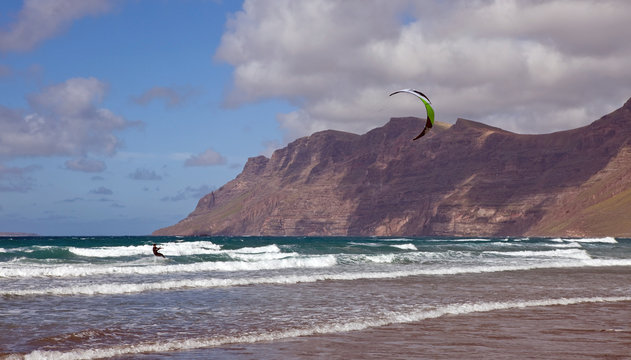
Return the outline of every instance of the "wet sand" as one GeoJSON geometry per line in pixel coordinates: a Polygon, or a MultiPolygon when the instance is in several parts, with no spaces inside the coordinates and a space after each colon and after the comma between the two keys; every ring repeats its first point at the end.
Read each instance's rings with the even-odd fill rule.
{"type": "Polygon", "coordinates": [[[583,304],[497,311],[462,315],[446,316],[415,323],[391,325],[362,331],[304,337],[274,342],[232,346],[174,354],[179,358],[250,359],[500,359],[631,359],[631,302],[583,304]]]}

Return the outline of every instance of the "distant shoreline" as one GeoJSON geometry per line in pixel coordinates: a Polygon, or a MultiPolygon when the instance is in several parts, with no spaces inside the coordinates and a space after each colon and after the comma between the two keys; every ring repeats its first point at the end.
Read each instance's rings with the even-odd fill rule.
{"type": "Polygon", "coordinates": [[[32,233],[11,232],[10,232],[0,232],[0,237],[24,237],[39,236],[38,234],[32,233]]]}

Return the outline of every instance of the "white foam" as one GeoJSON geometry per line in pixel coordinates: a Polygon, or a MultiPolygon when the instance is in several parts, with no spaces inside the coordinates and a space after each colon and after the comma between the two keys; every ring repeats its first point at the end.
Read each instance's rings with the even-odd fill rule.
{"type": "Polygon", "coordinates": [[[151,246],[127,246],[123,247],[108,247],[86,248],[69,247],[68,250],[72,253],[79,256],[88,257],[96,257],[100,258],[113,257],[117,257],[134,256],[146,254],[151,254],[151,246]]]}
{"type": "Polygon", "coordinates": [[[251,271],[296,268],[313,268],[334,266],[337,262],[333,255],[318,255],[306,257],[293,257],[252,262],[247,261],[202,262],[198,263],[169,265],[169,264],[138,266],[91,265],[89,266],[72,264],[40,266],[26,265],[22,264],[18,267],[14,266],[8,267],[0,267],[0,277],[17,277],[21,278],[42,277],[79,277],[101,275],[119,275],[138,274],[145,275],[156,274],[219,271],[251,271]]]}
{"type": "Polygon", "coordinates": [[[566,241],[582,243],[608,243],[613,244],[618,243],[616,239],[612,237],[605,237],[603,238],[585,238],[567,239],[563,239],[566,241]]]}
{"type": "Polygon", "coordinates": [[[585,267],[631,266],[631,260],[592,260],[585,261],[562,261],[545,264],[541,263],[528,265],[502,265],[440,268],[374,272],[358,272],[324,273],[305,275],[294,275],[290,274],[268,277],[222,278],[214,278],[188,279],[150,283],[117,283],[93,285],[79,285],[60,287],[49,287],[38,289],[12,290],[0,290],[0,296],[28,296],[51,295],[69,296],[76,295],[104,295],[127,294],[149,291],[164,291],[184,289],[197,289],[223,287],[258,285],[281,285],[303,283],[311,283],[321,281],[349,281],[369,279],[390,279],[414,276],[455,275],[473,273],[488,273],[510,271],[524,271],[538,269],[551,269],[585,267]]]}
{"type": "MultiPolygon", "coordinates": [[[[462,303],[449,304],[430,309],[422,308],[404,312],[395,312],[379,314],[356,321],[336,322],[314,326],[277,331],[262,332],[245,335],[235,335],[192,338],[184,341],[180,340],[155,343],[151,342],[100,348],[78,349],[65,352],[36,350],[24,356],[24,360],[55,359],[68,360],[101,358],[144,353],[159,353],[217,347],[229,344],[246,344],[322,334],[332,334],[363,330],[395,324],[409,323],[438,318],[448,315],[462,315],[477,313],[536,307],[559,306],[566,306],[587,303],[631,302],[630,296],[619,296],[617,297],[587,297],[543,299],[502,302],[462,303]]],[[[22,358],[18,354],[12,358],[22,358]]]]}
{"type": "Polygon", "coordinates": [[[396,257],[394,254],[383,254],[379,255],[369,255],[363,256],[367,261],[375,263],[393,263],[396,257]]]}
{"type": "MultiPolygon", "coordinates": [[[[105,247],[85,248],[69,247],[68,250],[73,253],[80,256],[89,257],[105,258],[110,257],[122,257],[152,255],[152,245],[138,245],[136,246],[123,246],[105,247]]],[[[221,247],[209,241],[196,241],[192,242],[173,242],[157,244],[163,249],[159,251],[167,256],[182,256],[204,254],[214,254],[219,252],[221,247]]]]}
{"type": "Polygon", "coordinates": [[[281,250],[277,245],[273,244],[271,245],[264,246],[258,247],[247,247],[238,249],[230,250],[229,250],[224,251],[228,253],[245,254],[249,254],[272,253],[279,253],[282,251],[281,250]]]}
{"type": "Polygon", "coordinates": [[[370,255],[364,254],[340,254],[336,256],[338,259],[340,264],[363,264],[368,263],[389,264],[402,261],[409,262],[418,262],[430,258],[434,258],[441,256],[440,258],[444,258],[443,254],[436,253],[414,252],[409,252],[405,253],[391,253],[370,255]]]}
{"type": "Polygon", "coordinates": [[[545,245],[549,247],[560,248],[580,248],[582,247],[580,243],[574,242],[562,242],[564,243],[547,244],[545,245]]]}
{"type": "Polygon", "coordinates": [[[157,245],[163,248],[159,251],[167,256],[186,256],[191,255],[214,254],[221,250],[221,246],[213,243],[209,241],[194,241],[192,242],[185,242],[165,243],[157,245]]]}
{"type": "Polygon", "coordinates": [[[282,259],[294,257],[298,257],[300,255],[294,252],[290,253],[277,253],[233,253],[229,256],[234,259],[250,262],[264,261],[282,259]]]}
{"type": "Polygon", "coordinates": [[[15,248],[5,249],[7,253],[12,252],[10,253],[17,252],[32,253],[36,251],[43,250],[51,249],[54,247],[52,246],[42,246],[34,245],[36,246],[24,247],[19,247],[15,248]]]}
{"type": "Polygon", "coordinates": [[[591,258],[585,250],[581,249],[554,249],[556,250],[538,251],[515,251],[511,252],[489,251],[482,252],[485,254],[493,254],[505,256],[518,257],[535,257],[539,258],[543,257],[548,258],[559,258],[582,259],[587,260],[591,258]]]}
{"type": "Polygon", "coordinates": [[[26,247],[17,247],[15,248],[0,248],[0,252],[8,253],[19,252],[32,252],[33,250],[32,248],[26,247]]]}
{"type": "Polygon", "coordinates": [[[392,245],[389,246],[397,248],[404,250],[412,250],[417,251],[418,249],[415,245],[411,243],[406,243],[408,244],[392,245]]]}
{"type": "Polygon", "coordinates": [[[377,243],[357,242],[349,242],[349,245],[357,246],[374,247],[380,247],[385,245],[383,244],[377,243]]]}
{"type": "MultiPolygon", "coordinates": [[[[229,255],[240,254],[282,253],[280,249],[276,244],[258,247],[248,247],[230,250],[221,250],[221,246],[208,241],[196,241],[194,242],[173,242],[158,244],[161,248],[160,252],[167,256],[184,256],[197,255],[220,254],[224,253],[229,255]]],[[[123,246],[107,247],[85,248],[70,247],[68,250],[77,255],[87,257],[107,258],[114,257],[120,257],[143,256],[152,254],[152,245],[139,245],[135,246],[123,246]]]]}

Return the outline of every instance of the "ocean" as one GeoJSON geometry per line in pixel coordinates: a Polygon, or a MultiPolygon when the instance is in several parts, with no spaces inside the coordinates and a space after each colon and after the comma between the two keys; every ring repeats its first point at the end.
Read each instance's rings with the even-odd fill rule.
{"type": "Polygon", "coordinates": [[[20,237],[0,239],[0,358],[17,359],[391,359],[631,359],[631,239],[508,238],[246,237],[20,237]],[[152,243],[161,247],[166,259],[152,255],[152,243]]]}

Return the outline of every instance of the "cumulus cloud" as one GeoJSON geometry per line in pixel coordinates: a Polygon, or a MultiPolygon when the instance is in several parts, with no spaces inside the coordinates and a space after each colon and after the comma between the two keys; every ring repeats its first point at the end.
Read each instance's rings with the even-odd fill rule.
{"type": "Polygon", "coordinates": [[[26,51],[33,48],[43,41],[58,34],[67,28],[73,21],[88,15],[96,15],[106,12],[111,8],[109,0],[57,0],[53,1],[25,0],[22,8],[18,14],[15,22],[9,25],[7,29],[0,29],[0,51],[26,51]]]}
{"type": "Polygon", "coordinates": [[[75,159],[66,161],[65,164],[66,169],[91,173],[96,173],[105,171],[107,165],[102,161],[93,159],[83,158],[75,159]]]}
{"type": "Polygon", "coordinates": [[[146,169],[144,168],[139,168],[134,172],[130,174],[129,173],[129,178],[136,180],[146,180],[153,181],[162,180],[162,177],[155,172],[156,171],[146,169]]]}
{"type": "Polygon", "coordinates": [[[164,87],[156,86],[137,96],[132,97],[133,102],[139,105],[147,105],[154,101],[164,101],[166,107],[174,107],[179,106],[189,99],[196,93],[191,87],[164,87]]]}
{"type": "Polygon", "coordinates": [[[208,149],[202,153],[197,155],[193,155],[185,161],[185,166],[206,166],[221,165],[227,162],[226,158],[219,153],[212,149],[208,149]]]}
{"type": "Polygon", "coordinates": [[[107,109],[99,107],[107,89],[107,85],[95,78],[72,78],[62,83],[50,86],[38,93],[28,96],[29,111],[16,110],[0,106],[0,156],[8,157],[31,156],[84,156],[89,153],[113,155],[122,142],[115,136],[115,132],[136,125],[107,109]]]}
{"type": "Polygon", "coordinates": [[[359,132],[381,125],[391,116],[416,115],[424,118],[423,108],[400,99],[387,98],[390,91],[414,86],[429,95],[435,107],[438,121],[453,122],[461,116],[522,133],[545,132],[581,126],[620,106],[631,94],[631,73],[627,68],[631,54],[626,36],[631,30],[626,14],[631,13],[631,3],[623,0],[574,0],[528,1],[506,0],[470,1],[337,1],[319,0],[299,2],[289,0],[267,1],[246,0],[241,11],[232,16],[215,55],[216,59],[234,65],[233,84],[225,100],[227,107],[268,99],[286,99],[297,107],[295,111],[278,115],[277,120],[290,138],[329,128],[359,132]]]}

